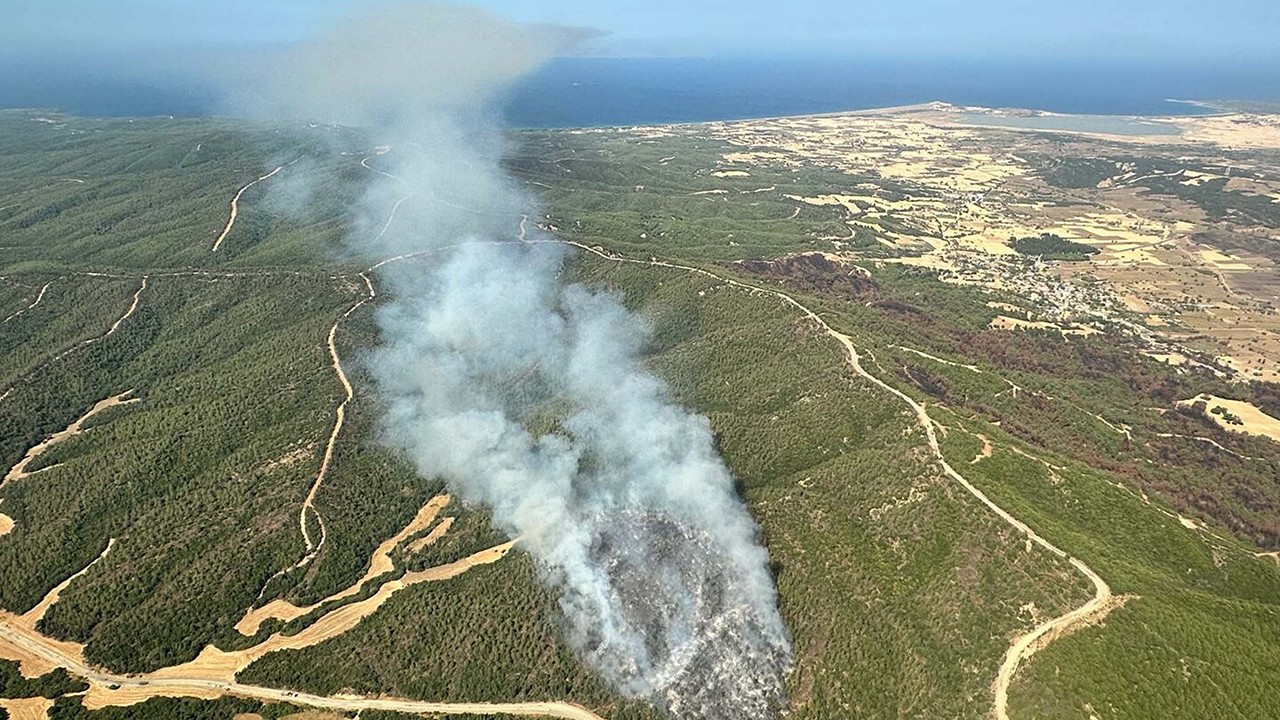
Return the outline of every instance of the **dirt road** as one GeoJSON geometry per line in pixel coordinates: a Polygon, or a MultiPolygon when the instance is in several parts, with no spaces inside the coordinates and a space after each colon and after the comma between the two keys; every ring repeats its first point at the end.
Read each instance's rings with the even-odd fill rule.
{"type": "MultiPolygon", "coordinates": [[[[437,703],[395,698],[340,695],[329,697],[234,682],[235,674],[269,652],[311,647],[346,632],[384,604],[395,593],[414,584],[449,579],[472,568],[500,560],[514,547],[514,541],[483,550],[459,561],[413,573],[384,584],[373,597],[335,609],[295,635],[276,634],[261,643],[241,651],[223,652],[210,645],[192,662],[137,676],[118,675],[89,666],[84,658],[83,645],[46,637],[37,628],[40,620],[58,600],[62,592],[109,554],[115,545],[114,538],[94,561],[52,589],[39,604],[20,617],[0,610],[0,658],[18,661],[23,675],[32,679],[60,667],[91,684],[82,701],[87,709],[138,704],[154,697],[188,697],[211,699],[227,695],[340,711],[387,710],[413,714],[515,715],[565,718],[569,720],[604,720],[582,706],[564,702],[488,703],[437,703]]],[[[426,517],[442,508],[445,498],[435,498],[406,529],[420,529],[426,517]]],[[[5,700],[6,707],[31,714],[47,706],[5,700]]],[[[403,540],[413,532],[401,532],[392,540],[403,540]]]]}
{"type": "Polygon", "coordinates": [[[1102,578],[1084,563],[1050,542],[994,502],[949,464],[940,448],[935,429],[935,423],[925,407],[909,396],[874,376],[863,367],[860,355],[851,337],[835,330],[820,316],[788,294],[771,288],[760,287],[721,276],[704,269],[657,260],[635,260],[614,255],[602,249],[570,241],[547,240],[531,242],[563,242],[611,261],[675,269],[702,275],[751,292],[763,292],[774,296],[793,306],[843,347],[848,355],[848,362],[855,374],[905,403],[913,412],[920,428],[924,431],[928,445],[943,472],[1002,520],[1023,534],[1031,541],[1068,562],[1094,585],[1094,597],[1082,606],[1039,625],[1016,639],[1007,652],[993,684],[994,702],[993,712],[997,720],[1007,720],[1008,688],[1020,664],[1057,637],[1078,625],[1099,620],[1118,605],[1110,588],[1102,578]]]}
{"type": "Polygon", "coordinates": [[[30,463],[54,446],[80,433],[85,423],[94,416],[112,407],[139,402],[139,399],[127,399],[133,391],[129,390],[98,402],[65,429],[51,435],[43,441],[29,449],[24,455],[6,474],[0,482],[0,487],[19,480],[29,477],[39,471],[28,473],[26,469],[30,463]]]}
{"type": "Polygon", "coordinates": [[[394,698],[372,698],[346,695],[330,697],[224,681],[189,678],[132,677],[112,674],[89,667],[82,658],[68,653],[54,644],[35,641],[27,634],[18,632],[9,624],[0,621],[0,649],[7,643],[39,658],[49,667],[61,667],[91,684],[83,699],[85,707],[91,710],[105,707],[133,705],[155,697],[188,697],[212,699],[226,695],[338,711],[355,712],[379,710],[416,714],[510,715],[563,718],[567,720],[604,720],[600,716],[581,706],[564,702],[494,703],[436,703],[394,698]]]}
{"type": "Polygon", "coordinates": [[[51,607],[59,601],[62,593],[77,579],[85,575],[97,564],[109,555],[116,545],[116,539],[110,538],[103,552],[81,570],[67,578],[48,592],[41,601],[34,606],[26,613],[19,617],[18,623],[34,631],[51,607]]]}
{"type": "Polygon", "coordinates": [[[115,333],[124,322],[135,313],[138,308],[142,293],[147,289],[148,277],[144,276],[138,289],[133,296],[129,307],[124,314],[114,323],[103,337],[104,338],[115,333]]]}
{"type": "Polygon", "coordinates": [[[18,317],[39,305],[43,299],[48,289],[54,283],[51,281],[42,286],[33,302],[26,306],[18,310],[2,320],[0,320],[0,324],[6,323],[18,317]]]}
{"type": "Polygon", "coordinates": [[[84,348],[102,341],[117,332],[124,322],[130,318],[138,309],[142,293],[147,289],[149,276],[143,276],[139,288],[132,297],[130,306],[126,309],[125,313],[114,322],[104,334],[82,341],[52,358],[49,362],[56,362],[84,348]]]}
{"type": "Polygon", "coordinates": [[[391,226],[399,209],[403,203],[410,199],[410,196],[403,196],[396,201],[393,206],[388,218],[374,239],[375,241],[379,240],[384,236],[391,226]]]}
{"type": "MultiPolygon", "coordinates": [[[[356,595],[366,583],[394,569],[391,553],[413,535],[428,528],[435,520],[441,510],[451,502],[451,496],[441,495],[433,498],[424,505],[413,519],[396,535],[382,543],[374,552],[364,575],[349,587],[311,605],[299,607],[284,600],[274,600],[263,607],[250,609],[234,628],[244,636],[255,636],[263,622],[269,619],[279,619],[287,622],[305,615],[326,604],[340,601],[356,595]]],[[[438,539],[438,535],[434,533],[422,539],[438,539]]]]}
{"type": "Polygon", "coordinates": [[[267,174],[256,179],[243,186],[234,196],[231,202],[229,220],[212,247],[212,252],[217,252],[232,229],[238,216],[238,203],[245,192],[255,185],[269,179],[301,159],[301,157],[276,168],[267,174]]]}

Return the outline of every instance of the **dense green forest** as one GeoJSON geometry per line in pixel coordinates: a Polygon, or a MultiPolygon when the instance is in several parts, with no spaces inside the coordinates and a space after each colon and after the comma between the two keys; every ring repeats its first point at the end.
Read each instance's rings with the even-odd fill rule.
{"type": "MultiPolygon", "coordinates": [[[[53,447],[0,493],[15,529],[0,540],[0,609],[21,613],[116,540],[112,553],[64,592],[40,625],[50,636],[87,642],[87,660],[117,672],[142,672],[192,659],[209,642],[227,650],[313,623],[318,614],[264,625],[254,640],[232,629],[247,608],[278,598],[314,603],[360,578],[372,551],[443,487],[378,441],[379,398],[359,359],[377,340],[374,302],[338,321],[366,292],[357,274],[378,259],[340,254],[342,238],[364,226],[347,208],[369,177],[359,153],[377,143],[353,130],[256,126],[209,120],[91,120],[0,112],[0,316],[0,363],[0,454],[10,468],[37,442],[67,427],[100,400],[129,390],[138,401],[93,416],[83,433],[53,447]],[[336,343],[356,390],[316,505],[329,538],[313,563],[267,582],[304,553],[297,520],[343,396],[324,340],[337,322],[336,343]],[[246,192],[224,252],[210,253],[238,187],[298,157],[279,177],[246,192]]],[[[1173,402],[1205,392],[1277,407],[1280,388],[1233,385],[1206,373],[1180,372],[1139,355],[1120,338],[994,331],[989,301],[1020,301],[938,281],[933,271],[877,262],[896,252],[870,235],[852,242],[861,272],[827,262],[766,262],[832,246],[824,237],[849,234],[839,208],[788,201],[875,181],[889,197],[912,188],[824,168],[761,164],[749,178],[710,175],[724,147],[687,126],[659,139],[621,130],[515,133],[509,169],[547,203],[539,221],[560,237],[641,261],[660,257],[767,290],[782,288],[856,342],[869,372],[928,408],[948,461],[997,503],[1103,576],[1125,603],[1103,622],[1053,641],[1019,671],[1009,705],[1014,718],[1116,718],[1280,717],[1280,565],[1253,553],[1280,547],[1280,444],[1227,430],[1173,402]]],[[[844,349],[787,301],[678,268],[625,264],[580,252],[564,268],[565,280],[614,289],[651,325],[646,355],[680,402],[706,415],[768,545],[796,655],[789,718],[987,717],[995,673],[1013,637],[1088,600],[1093,588],[1067,561],[1031,543],[942,473],[909,406],[851,372],[844,349]]],[[[619,698],[576,660],[561,638],[557,604],[530,557],[518,552],[498,564],[406,589],[352,631],[307,650],[272,653],[240,673],[239,681],[323,693],[393,694],[433,701],[572,700],[616,720],[657,717],[655,710],[619,698]]],[[[273,719],[297,709],[241,700],[155,700],[133,707],[85,711],[65,673],[26,682],[0,663],[5,697],[58,696],[53,719],[227,718],[248,711],[273,719]]],[[[393,574],[451,561],[497,541],[481,509],[450,505],[454,530],[420,556],[399,559],[393,574]]],[[[1054,165],[1060,183],[1081,188],[1115,163],[1093,160],[1054,165]]]]}
{"type": "Polygon", "coordinates": [[[1049,233],[1045,233],[1038,236],[1011,239],[1009,246],[1021,254],[1041,257],[1047,260],[1081,261],[1087,259],[1089,255],[1098,254],[1099,250],[1087,244],[1066,240],[1057,235],[1049,233]]]}

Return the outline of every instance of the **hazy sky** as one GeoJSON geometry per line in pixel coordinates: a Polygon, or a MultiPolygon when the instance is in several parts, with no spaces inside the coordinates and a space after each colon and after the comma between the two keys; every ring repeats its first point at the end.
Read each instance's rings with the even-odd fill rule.
{"type": "MultiPolygon", "coordinates": [[[[587,26],[609,33],[586,50],[590,53],[612,55],[744,54],[753,52],[852,53],[932,55],[1032,54],[1043,56],[1111,55],[1162,58],[1217,56],[1280,57],[1280,3],[1275,0],[881,0],[650,0],[646,2],[589,0],[474,0],[470,3],[517,20],[587,26]]],[[[366,1],[355,0],[3,0],[0,4],[0,48],[81,48],[168,44],[277,43],[300,39],[366,1]]]]}

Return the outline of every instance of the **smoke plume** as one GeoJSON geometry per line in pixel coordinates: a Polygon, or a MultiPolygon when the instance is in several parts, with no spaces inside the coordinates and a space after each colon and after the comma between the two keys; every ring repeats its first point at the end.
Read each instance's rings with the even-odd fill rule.
{"type": "Polygon", "coordinates": [[[678,406],[641,357],[647,328],[612,294],[559,280],[568,251],[527,221],[536,203],[501,170],[505,147],[495,108],[513,83],[584,34],[572,29],[515,25],[468,8],[394,7],[346,22],[329,36],[297,49],[272,72],[271,91],[252,93],[261,109],[273,115],[374,126],[385,146],[367,161],[373,183],[360,210],[366,220],[351,242],[360,252],[409,257],[380,267],[378,279],[391,299],[377,313],[383,341],[369,363],[386,401],[385,438],[410,456],[423,476],[441,476],[460,500],[490,509],[494,523],[536,559],[544,581],[558,591],[567,639],[580,657],[622,693],[661,705],[678,718],[767,718],[784,704],[783,678],[790,665],[790,646],[757,528],[737,494],[706,419],[678,406]]]}

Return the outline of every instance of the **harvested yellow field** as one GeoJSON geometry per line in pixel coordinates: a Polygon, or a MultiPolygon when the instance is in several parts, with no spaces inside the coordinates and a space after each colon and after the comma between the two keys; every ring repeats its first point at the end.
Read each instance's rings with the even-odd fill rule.
{"type": "Polygon", "coordinates": [[[1254,178],[1248,178],[1233,176],[1227,182],[1224,189],[1230,192],[1235,192],[1269,198],[1275,203],[1280,203],[1280,183],[1273,181],[1265,181],[1254,178]]]}
{"type": "Polygon", "coordinates": [[[1168,266],[1165,262],[1144,249],[1134,249],[1108,253],[1102,260],[1094,261],[1101,264],[1124,266],[1168,266]]]}
{"type": "Polygon", "coordinates": [[[275,599],[260,608],[250,608],[245,615],[234,627],[242,635],[249,636],[256,635],[263,622],[273,619],[289,622],[303,616],[319,607],[319,603],[307,606],[297,606],[283,599],[275,599]]]}
{"type": "Polygon", "coordinates": [[[1008,245],[1007,240],[1004,236],[988,233],[983,233],[964,236],[956,239],[954,243],[974,251],[994,255],[1018,255],[1017,251],[1008,245]]]}
{"type": "Polygon", "coordinates": [[[1187,170],[1182,173],[1184,179],[1179,182],[1183,185],[1192,186],[1197,186],[1201,185],[1212,180],[1222,179],[1226,176],[1208,173],[1187,170]]]}
{"type": "Polygon", "coordinates": [[[857,196],[836,194],[809,197],[786,194],[785,198],[815,206],[838,206],[843,207],[853,215],[859,215],[864,211],[856,202],[857,196]]]}
{"type": "Polygon", "coordinates": [[[1191,360],[1186,356],[1179,353],[1153,353],[1145,352],[1142,354],[1157,361],[1173,366],[1183,366],[1188,364],[1191,360]]]}
{"type": "Polygon", "coordinates": [[[1177,402],[1179,406],[1190,406],[1200,402],[1205,402],[1207,415],[1222,428],[1235,432],[1265,437],[1280,442],[1280,419],[1270,416],[1252,404],[1244,401],[1230,400],[1208,394],[1202,394],[1195,397],[1177,402]]]}
{"type": "Polygon", "coordinates": [[[433,544],[446,534],[451,528],[454,521],[454,517],[446,517],[441,520],[437,526],[426,535],[406,545],[404,549],[407,554],[412,555],[418,554],[427,547],[433,544]]]}
{"type": "Polygon", "coordinates": [[[955,270],[955,265],[940,253],[930,253],[920,256],[913,256],[897,258],[886,258],[879,262],[899,264],[916,267],[920,267],[938,270],[955,270]]]}
{"type": "Polygon", "coordinates": [[[259,644],[243,650],[227,652],[211,645],[204,648],[194,661],[152,672],[148,677],[194,679],[232,682],[237,673],[265,655],[282,650],[296,650],[314,646],[349,631],[378,610],[397,593],[406,588],[421,583],[447,580],[477,566],[494,563],[506,556],[515,545],[515,540],[479,552],[455,562],[417,572],[406,573],[402,578],[385,583],[369,598],[340,607],[322,616],[312,624],[293,635],[275,634],[259,644]]]}
{"type": "Polygon", "coordinates": [[[1235,113],[1222,116],[1178,118],[1174,120],[1181,130],[1184,137],[1193,141],[1240,148],[1280,149],[1280,120],[1274,116],[1235,113]]]}
{"type": "Polygon", "coordinates": [[[39,697],[21,699],[0,699],[0,709],[7,710],[10,720],[45,720],[55,701],[39,697]]]}
{"type": "MultiPolygon", "coordinates": [[[[211,645],[205,647],[195,660],[124,680],[87,666],[83,644],[52,639],[38,630],[38,624],[66,588],[108,555],[116,542],[113,538],[100,556],[50,590],[39,604],[21,616],[0,609],[0,659],[18,662],[20,673],[27,678],[38,678],[60,667],[89,680],[89,689],[80,700],[88,710],[137,704],[158,697],[183,697],[210,699],[251,690],[273,701],[286,701],[297,695],[286,691],[235,685],[235,675],[254,661],[275,651],[309,648],[347,632],[383,606],[396,593],[415,584],[451,579],[474,567],[494,563],[505,557],[516,544],[515,540],[483,550],[457,561],[411,573],[382,585],[372,597],[340,607],[319,617],[314,623],[293,635],[276,634],[250,648],[228,652],[211,645]]],[[[370,564],[373,569],[385,567],[392,550],[428,527],[451,498],[442,494],[429,501],[405,528],[380,546],[370,564]]],[[[594,715],[573,705],[535,704],[530,706],[532,714],[599,719],[594,715]]],[[[45,706],[32,703],[2,706],[18,717],[34,717],[45,706]]],[[[491,707],[437,704],[441,711],[484,712],[491,707]]],[[[443,523],[414,544],[440,537],[450,524],[443,523]]],[[[318,720],[330,716],[312,711],[294,716],[318,720]]],[[[491,706],[495,712],[509,706],[491,706]]],[[[525,706],[510,705],[518,711],[525,706]]],[[[342,704],[327,707],[347,707],[342,704]]]]}
{"type": "Polygon", "coordinates": [[[215,700],[224,694],[216,687],[208,687],[193,683],[180,685],[149,686],[127,685],[113,689],[101,683],[90,683],[90,688],[81,699],[82,705],[89,710],[99,710],[109,707],[125,707],[139,704],[154,698],[193,698],[203,700],[215,700]]]}
{"type": "Polygon", "coordinates": [[[988,308],[1003,310],[1007,312],[1025,312],[1024,309],[1009,303],[993,301],[989,301],[985,304],[988,308]]]}
{"type": "Polygon", "coordinates": [[[1253,269],[1250,265],[1236,258],[1213,249],[1205,249],[1195,252],[1201,261],[1220,270],[1233,271],[1247,271],[1253,269]]]}
{"type": "Polygon", "coordinates": [[[741,163],[751,165],[762,163],[778,162],[786,164],[790,164],[794,163],[790,156],[784,153],[778,152],[732,152],[722,156],[723,160],[729,163],[741,163]]]}

